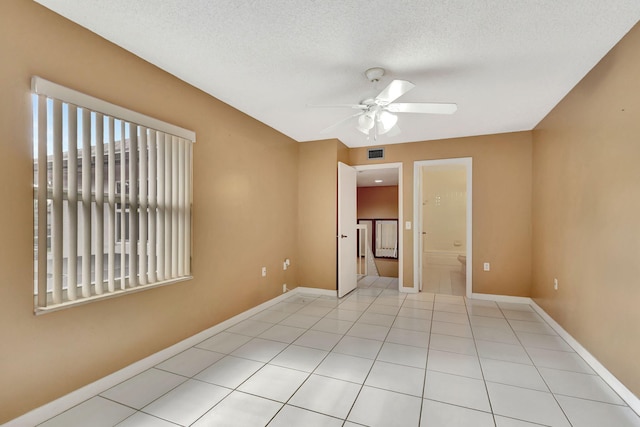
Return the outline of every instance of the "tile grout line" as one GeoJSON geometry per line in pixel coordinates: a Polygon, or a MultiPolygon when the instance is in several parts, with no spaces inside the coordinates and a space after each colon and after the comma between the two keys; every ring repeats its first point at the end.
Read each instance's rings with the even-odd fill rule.
{"type": "MultiPolygon", "coordinates": [[[[344,419],[343,425],[346,423],[354,408],[357,401],[361,394],[367,380],[370,374],[381,351],[385,341],[383,340],[382,344],[378,350],[368,371],[352,404],[344,419]]],[[[385,336],[385,340],[391,331],[391,326],[385,336]]],[[[377,299],[382,292],[375,298],[377,299]]],[[[369,307],[372,305],[370,303],[369,307]]],[[[355,321],[354,324],[355,327],[355,321]]],[[[346,337],[346,332],[345,335],[346,337]]]]}
{"type": "MultiPolygon", "coordinates": [[[[254,361],[259,363],[263,363],[261,367],[239,384],[235,388],[231,389],[227,387],[195,378],[198,374],[194,375],[191,379],[205,383],[229,389],[231,391],[226,395],[219,401],[206,411],[194,421],[189,425],[192,425],[196,423],[224,401],[234,392],[244,393],[238,389],[246,382],[270,362],[266,362],[266,363],[252,359],[249,359],[236,356],[233,356],[232,353],[258,337],[258,335],[252,336],[240,334],[233,332],[229,332],[228,330],[237,324],[222,331],[222,332],[233,333],[237,335],[249,336],[251,339],[245,343],[240,345],[232,350],[228,353],[222,358],[200,371],[200,373],[219,362],[221,360],[229,356],[234,357],[242,358],[242,359],[254,361]]],[[[290,317],[312,302],[311,300],[308,304],[300,304],[303,306],[301,308],[291,313],[282,320],[284,320],[290,317]]],[[[287,349],[293,343],[288,343],[282,350],[272,357],[269,361],[273,360],[278,355],[287,349]]],[[[269,422],[277,415],[286,404],[286,402],[274,415],[269,422]]],[[[261,333],[263,333],[272,328],[280,323],[276,323],[271,326],[261,333]]],[[[275,401],[272,399],[270,399],[263,396],[256,396],[268,400],[275,401]]],[[[256,314],[262,313],[268,309],[265,309],[256,314]]],[[[254,316],[244,320],[252,320],[254,316]]],[[[269,322],[262,322],[265,323],[271,323],[269,322]]],[[[249,393],[245,393],[247,394],[253,394],[249,393]]],[[[280,403],[282,402],[274,401],[280,403]]],[[[288,299],[293,297],[289,297],[288,299]]],[[[287,300],[285,299],[283,302],[287,300]]]]}
{"type": "Polygon", "coordinates": [[[427,383],[427,376],[428,370],[429,356],[431,349],[431,336],[433,332],[433,320],[435,308],[435,304],[436,294],[434,294],[433,299],[431,302],[431,316],[429,322],[429,335],[427,344],[427,348],[425,364],[425,370],[423,379],[422,392],[420,401],[419,422],[419,426],[421,423],[423,414],[425,395],[425,391],[427,383]]]}
{"type": "MultiPolygon", "coordinates": [[[[542,380],[552,396],[554,400],[560,409],[566,420],[571,427],[573,424],[567,414],[555,395],[552,391],[549,385],[544,377],[540,372],[538,367],[527,349],[522,342],[521,338],[518,335],[509,321],[510,319],[505,316],[505,318],[510,328],[516,337],[517,340],[531,362],[536,371],[542,380]]],[[[504,316],[504,311],[497,302],[498,307],[504,316]]],[[[532,308],[529,304],[528,307],[532,308]]],[[[517,319],[511,319],[514,320],[519,320],[517,319]]]]}
{"type": "Polygon", "coordinates": [[[466,303],[468,298],[464,297],[463,296],[465,304],[465,310],[468,318],[470,331],[471,331],[471,336],[474,346],[476,353],[477,361],[479,366],[486,395],[494,425],[497,425],[496,419],[496,415],[493,408],[493,405],[488,389],[487,381],[484,373],[484,369],[481,362],[480,357],[480,352],[478,351],[477,344],[474,333],[472,325],[471,316],[469,313],[469,308],[466,303]]]}
{"type": "MultiPolygon", "coordinates": [[[[235,391],[255,396],[264,399],[276,402],[282,405],[278,411],[271,417],[267,424],[271,422],[282,410],[286,406],[288,402],[291,398],[302,386],[307,380],[310,377],[311,373],[304,372],[308,374],[305,379],[292,394],[286,402],[282,402],[262,396],[256,395],[239,390],[239,386],[240,387],[256,375],[260,371],[266,366],[274,359],[288,348],[292,346],[295,341],[296,340],[305,333],[310,330],[310,328],[322,319],[322,317],[312,325],[306,329],[307,330],[291,342],[286,345],[282,350],[272,357],[266,362],[257,361],[260,363],[263,363],[263,366],[261,367],[235,387],[234,389],[231,389],[231,392],[209,409],[196,420],[193,424],[197,422],[221,403],[227,398],[235,391]]],[[[283,321],[298,313],[302,309],[310,304],[318,298],[316,297],[311,301],[305,304],[301,304],[302,306],[301,308],[291,313],[282,320],[283,321]]],[[[233,350],[225,356],[232,356],[233,351],[235,351],[254,339],[258,338],[258,336],[252,336],[250,340],[246,343],[239,346],[233,350]]],[[[261,333],[263,333],[271,329],[275,326],[282,324],[278,322],[261,333]]],[[[256,314],[260,314],[268,309],[265,309],[256,314]]],[[[247,360],[256,361],[253,359],[242,358],[247,360]]],[[[218,362],[214,362],[211,366],[215,365],[218,362]]],[[[274,366],[280,366],[278,365],[271,365],[274,366]]],[[[294,298],[293,296],[289,298],[294,298]]],[[[245,320],[250,320],[250,318],[245,320]]],[[[286,324],[282,326],[287,326],[286,324]]],[[[274,340],[273,340],[275,342],[279,342],[274,340]]],[[[232,357],[237,357],[236,355],[232,357]]],[[[287,300],[285,299],[283,302],[287,300]]]]}
{"type": "MultiPolygon", "coordinates": [[[[304,381],[300,384],[287,400],[287,401],[283,403],[282,407],[277,411],[269,421],[267,424],[271,422],[282,410],[285,406],[289,405],[294,407],[298,407],[298,408],[316,413],[326,416],[332,417],[333,418],[342,420],[344,425],[344,421],[346,421],[346,418],[344,419],[327,414],[323,413],[307,408],[303,408],[289,403],[290,401],[293,397],[311,377],[322,363],[329,355],[332,351],[338,344],[346,335],[350,329],[354,326],[357,321],[362,315],[362,314],[359,315],[353,323],[353,325],[343,333],[341,334],[342,338],[337,342],[331,348],[323,358],[314,369],[310,372],[305,371],[301,371],[299,372],[304,372],[308,375],[307,376],[304,381]]],[[[307,332],[312,330],[311,328],[323,319],[331,319],[326,317],[329,313],[326,313],[324,316],[320,317],[318,321],[317,321],[312,325],[307,328],[305,332],[301,334],[298,338],[287,345],[279,354],[283,352],[288,348],[293,345],[295,344],[293,343],[307,332]]],[[[342,303],[339,302],[332,310],[338,308],[342,303]]],[[[238,386],[239,387],[251,378],[255,373],[253,375],[246,379],[243,383],[238,386]]],[[[277,355],[272,358],[265,365],[265,366],[269,364],[269,362],[276,358],[278,356],[277,355]]],[[[327,377],[325,378],[329,378],[336,379],[332,377],[327,377]]],[[[319,349],[322,351],[327,351],[325,350],[319,349]]],[[[320,376],[322,376],[319,374],[314,374],[320,376]]],[[[280,366],[278,365],[271,365],[274,366],[280,366]]],[[[311,304],[313,301],[308,304],[307,305],[311,304]]],[[[260,397],[265,398],[262,396],[257,396],[260,397]]],[[[301,310],[298,310],[296,313],[301,310]]],[[[334,319],[337,320],[341,320],[339,319],[334,319]]],[[[289,369],[293,369],[291,368],[286,368],[289,369]]],[[[318,332],[322,332],[324,331],[320,331],[318,332]]],[[[310,347],[308,348],[312,348],[314,347],[310,347]]],[[[355,401],[354,399],[354,403],[355,405],[355,401]]],[[[279,402],[277,403],[281,403],[283,402],[279,402]]],[[[345,301],[342,302],[346,302],[346,299],[345,301]]],[[[370,305],[369,303],[368,308],[370,305]]],[[[257,370],[256,373],[258,372],[257,370]]]]}

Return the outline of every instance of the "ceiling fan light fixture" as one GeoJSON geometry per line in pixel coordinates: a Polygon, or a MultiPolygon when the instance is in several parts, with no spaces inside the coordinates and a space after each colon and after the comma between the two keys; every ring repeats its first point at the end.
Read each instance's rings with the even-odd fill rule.
{"type": "Polygon", "coordinates": [[[387,132],[397,124],[398,118],[396,115],[391,113],[387,111],[383,111],[378,114],[379,132],[381,135],[387,132]]]}
{"type": "Polygon", "coordinates": [[[371,129],[372,129],[374,125],[374,121],[373,117],[369,114],[362,114],[358,119],[358,130],[366,134],[368,134],[371,129]]]}

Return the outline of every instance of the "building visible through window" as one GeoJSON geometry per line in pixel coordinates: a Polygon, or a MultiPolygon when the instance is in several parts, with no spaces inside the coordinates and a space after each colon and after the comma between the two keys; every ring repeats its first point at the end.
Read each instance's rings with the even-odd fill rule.
{"type": "Polygon", "coordinates": [[[163,123],[34,77],[34,243],[36,312],[64,306],[190,277],[191,215],[191,174],[193,133],[166,124],[169,129],[184,133],[187,138],[163,131],[163,123]],[[150,122],[154,127],[128,120],[123,115],[150,122]]]}

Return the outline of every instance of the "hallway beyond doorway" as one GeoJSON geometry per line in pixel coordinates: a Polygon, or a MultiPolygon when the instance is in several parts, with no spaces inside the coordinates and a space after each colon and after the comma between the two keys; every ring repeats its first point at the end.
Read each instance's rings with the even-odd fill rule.
{"type": "Polygon", "coordinates": [[[360,276],[358,279],[357,289],[362,289],[371,288],[386,289],[398,289],[398,277],[388,277],[369,275],[367,276],[360,276]]]}

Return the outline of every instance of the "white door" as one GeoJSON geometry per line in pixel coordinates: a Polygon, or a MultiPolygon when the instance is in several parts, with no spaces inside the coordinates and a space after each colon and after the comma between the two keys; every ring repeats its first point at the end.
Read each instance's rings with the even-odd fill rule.
{"type": "Polygon", "coordinates": [[[338,196],[337,245],[338,259],[337,263],[338,273],[338,297],[342,297],[356,288],[357,284],[357,271],[356,267],[357,255],[357,241],[356,234],[357,212],[357,207],[356,196],[357,198],[356,170],[346,164],[338,162],[338,196]]]}

